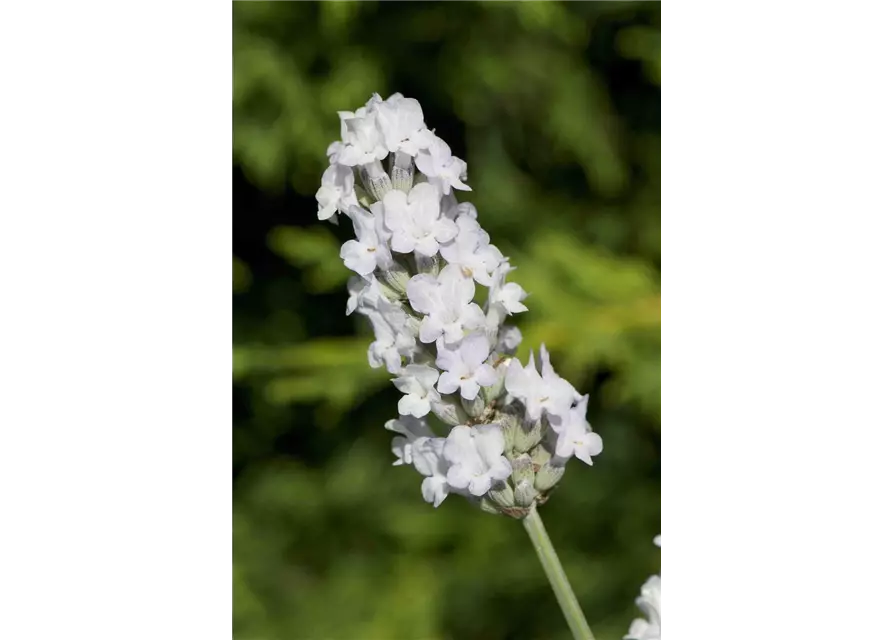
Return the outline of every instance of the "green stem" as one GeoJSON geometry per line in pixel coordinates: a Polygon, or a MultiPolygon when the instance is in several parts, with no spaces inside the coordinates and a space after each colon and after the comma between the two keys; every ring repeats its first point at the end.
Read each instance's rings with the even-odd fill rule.
{"type": "Polygon", "coordinates": [[[575,640],[594,640],[592,633],[560,562],[541,519],[534,504],[523,521],[524,526],[528,533],[575,640]]]}

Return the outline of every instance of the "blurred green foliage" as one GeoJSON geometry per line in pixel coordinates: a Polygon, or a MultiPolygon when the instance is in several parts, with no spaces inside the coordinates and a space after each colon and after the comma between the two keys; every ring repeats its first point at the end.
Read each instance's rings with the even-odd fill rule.
{"type": "Polygon", "coordinates": [[[420,499],[420,477],[411,469],[393,467],[385,421],[395,415],[398,396],[385,371],[369,369],[365,353],[371,333],[360,317],[344,315],[347,276],[337,251],[350,229],[317,222],[314,194],[326,163],[325,147],[340,134],[336,110],[356,109],[374,93],[400,92],[420,100],[428,122],[469,165],[470,194],[485,230],[518,268],[512,277],[528,291],[530,312],[517,318],[525,337],[521,352],[547,342],[557,370],[591,397],[589,419],[606,444],[592,469],[573,463],[542,515],[597,638],[621,638],[636,613],[633,601],[646,577],[659,571],[659,553],[650,542],[659,529],[660,321],[660,4],[655,2],[319,3],[239,2],[233,4],[234,310],[234,506],[233,556],[234,638],[248,640],[349,640],[565,638],[570,636],[520,522],[480,513],[453,495],[436,511],[420,499]]]}

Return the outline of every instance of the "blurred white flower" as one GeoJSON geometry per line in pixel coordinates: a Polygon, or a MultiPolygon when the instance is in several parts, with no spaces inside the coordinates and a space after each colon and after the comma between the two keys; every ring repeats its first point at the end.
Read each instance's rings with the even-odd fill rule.
{"type": "Polygon", "coordinates": [[[641,594],[636,600],[636,605],[646,614],[647,619],[638,619],[634,620],[624,640],[660,640],[660,601],[661,581],[660,576],[651,576],[641,588],[641,594]]]}

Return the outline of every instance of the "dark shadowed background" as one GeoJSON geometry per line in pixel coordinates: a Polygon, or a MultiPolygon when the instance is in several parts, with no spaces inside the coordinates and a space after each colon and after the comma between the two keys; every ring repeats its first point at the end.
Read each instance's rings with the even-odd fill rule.
{"type": "Polygon", "coordinates": [[[558,371],[590,398],[589,419],[606,447],[591,469],[575,461],[541,514],[598,640],[622,637],[637,612],[633,601],[646,577],[659,572],[660,551],[651,544],[660,527],[660,2],[391,2],[235,2],[233,6],[233,343],[233,558],[234,638],[241,640],[365,640],[565,638],[570,635],[520,522],[476,511],[456,495],[435,510],[420,498],[420,477],[412,468],[391,466],[390,433],[383,428],[400,396],[384,370],[369,369],[365,353],[371,333],[361,316],[345,317],[347,271],[337,255],[351,228],[317,222],[314,195],[327,162],[326,147],[340,135],[337,111],[358,109],[375,91],[386,97],[395,91],[420,100],[427,122],[468,164],[468,194],[492,240],[518,267],[512,278],[529,292],[529,312],[516,317],[525,337],[520,354],[545,341],[558,371]]]}

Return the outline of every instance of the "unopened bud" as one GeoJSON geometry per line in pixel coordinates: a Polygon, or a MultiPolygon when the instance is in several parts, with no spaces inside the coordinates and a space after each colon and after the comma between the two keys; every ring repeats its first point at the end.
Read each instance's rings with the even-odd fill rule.
{"type": "Polygon", "coordinates": [[[518,417],[512,413],[499,412],[494,419],[494,423],[498,424],[502,429],[506,452],[512,451],[514,447],[514,440],[516,436],[518,421],[518,417]]]}
{"type": "Polygon", "coordinates": [[[535,474],[531,457],[525,453],[512,460],[512,481],[517,488],[523,482],[533,483],[535,474]]]}
{"type": "Polygon", "coordinates": [[[509,508],[515,506],[514,495],[512,488],[506,482],[500,482],[491,488],[487,495],[498,507],[509,508]]]}
{"type": "Polygon", "coordinates": [[[548,462],[542,466],[535,476],[534,487],[539,491],[547,491],[551,489],[556,485],[563,475],[565,471],[564,466],[553,466],[553,462],[548,462]]]}
{"type": "Polygon", "coordinates": [[[541,444],[535,447],[530,451],[530,455],[535,471],[550,461],[553,455],[541,444]]]}
{"type": "Polygon", "coordinates": [[[416,252],[415,257],[417,272],[431,275],[435,277],[439,275],[440,269],[440,261],[436,255],[432,257],[424,256],[416,252]]]}
{"type": "Polygon", "coordinates": [[[524,421],[519,430],[514,443],[516,451],[527,452],[541,442],[544,432],[543,419],[533,421],[524,421]]]}
{"type": "Polygon", "coordinates": [[[358,169],[361,181],[366,190],[375,201],[381,201],[386,193],[393,189],[390,178],[385,171],[381,161],[376,161],[362,165],[358,169]]]}
{"type": "Polygon", "coordinates": [[[390,177],[393,188],[398,189],[408,194],[412,187],[415,169],[412,157],[404,152],[399,151],[391,155],[390,164],[390,177]]]}
{"type": "Polygon", "coordinates": [[[383,293],[390,299],[404,299],[406,296],[406,288],[411,275],[405,266],[395,261],[390,266],[386,271],[378,271],[377,278],[384,289],[383,293]]]}
{"type": "Polygon", "coordinates": [[[486,404],[480,393],[471,401],[461,398],[461,404],[466,413],[473,418],[477,418],[481,416],[486,408],[486,404]]]}
{"type": "Polygon", "coordinates": [[[440,400],[431,402],[432,411],[436,417],[449,426],[455,426],[469,422],[469,417],[453,398],[443,398],[440,400]]]}
{"type": "Polygon", "coordinates": [[[489,498],[485,497],[480,500],[480,506],[482,510],[488,513],[499,515],[503,513],[489,498]]]}
{"type": "Polygon", "coordinates": [[[508,368],[508,359],[495,364],[491,363],[495,368],[497,378],[495,383],[483,389],[484,399],[485,403],[489,404],[496,400],[503,395],[505,388],[505,378],[508,368]]]}
{"type": "Polygon", "coordinates": [[[513,496],[515,505],[522,507],[529,507],[536,498],[538,494],[532,483],[525,480],[515,487],[513,496]]]}

